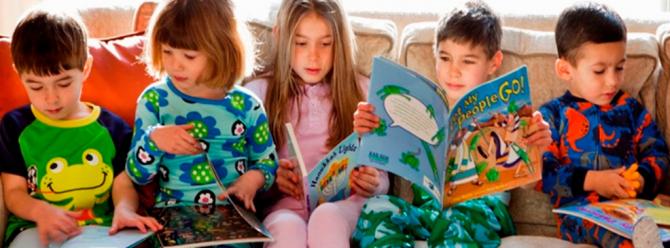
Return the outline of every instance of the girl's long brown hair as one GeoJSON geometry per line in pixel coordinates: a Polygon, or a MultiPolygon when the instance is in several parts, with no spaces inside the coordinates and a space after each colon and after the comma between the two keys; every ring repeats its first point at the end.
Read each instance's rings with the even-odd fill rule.
{"type": "Polygon", "coordinates": [[[289,119],[292,107],[300,106],[302,93],[300,85],[301,80],[291,67],[291,59],[293,55],[295,32],[298,22],[308,13],[313,12],[324,18],[331,28],[333,40],[333,66],[330,72],[325,76],[324,81],[330,84],[331,90],[330,96],[333,104],[329,122],[329,137],[326,144],[329,149],[333,147],[353,131],[353,114],[359,101],[364,100],[363,92],[356,81],[356,76],[354,56],[355,52],[354,37],[345,14],[338,0],[284,0],[279,10],[276,23],[276,35],[277,39],[274,45],[274,55],[273,62],[269,68],[273,72],[268,77],[268,87],[265,99],[265,105],[268,113],[271,132],[279,149],[285,144],[286,136],[284,132],[284,125],[289,119]]]}

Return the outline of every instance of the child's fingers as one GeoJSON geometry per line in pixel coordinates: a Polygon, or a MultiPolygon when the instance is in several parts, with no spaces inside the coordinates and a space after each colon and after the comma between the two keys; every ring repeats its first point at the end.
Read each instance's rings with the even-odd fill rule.
{"type": "Polygon", "coordinates": [[[279,168],[277,169],[285,169],[292,170],[296,167],[295,166],[290,160],[286,159],[280,159],[279,162],[279,168]]]}
{"type": "Polygon", "coordinates": [[[175,125],[178,127],[186,131],[190,130],[190,129],[194,128],[194,125],[191,123],[187,123],[189,124],[175,125]]]}
{"type": "Polygon", "coordinates": [[[525,138],[526,140],[526,144],[528,145],[541,147],[543,148],[551,144],[552,140],[551,136],[551,132],[547,129],[542,129],[544,130],[539,130],[530,134],[530,135],[525,138]]]}
{"type": "Polygon", "coordinates": [[[379,176],[379,172],[376,168],[368,166],[362,166],[357,168],[359,172],[360,170],[361,174],[373,176],[371,177],[377,177],[379,176]]]}
{"type": "Polygon", "coordinates": [[[379,126],[379,121],[378,119],[358,118],[359,119],[354,119],[353,124],[354,127],[367,128],[373,129],[379,126]]]}
{"type": "Polygon", "coordinates": [[[364,101],[357,103],[357,110],[360,110],[369,112],[373,112],[374,110],[374,105],[368,102],[362,102],[364,101]]]}

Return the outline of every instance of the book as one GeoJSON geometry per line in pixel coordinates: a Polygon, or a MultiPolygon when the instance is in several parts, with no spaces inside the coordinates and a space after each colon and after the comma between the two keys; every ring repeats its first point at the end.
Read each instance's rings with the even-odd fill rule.
{"type": "MultiPolygon", "coordinates": [[[[82,226],[82,232],[78,235],[67,240],[60,244],[50,244],[49,247],[71,248],[80,247],[133,247],[138,245],[154,233],[150,231],[143,233],[136,229],[125,229],[120,231],[113,235],[108,234],[110,227],[106,226],[90,225],[82,226]]],[[[37,229],[33,228],[36,236],[37,234],[37,229]]]]}
{"type": "Polygon", "coordinates": [[[205,205],[183,206],[175,206],[159,208],[152,208],[148,213],[154,217],[163,225],[163,229],[155,234],[162,247],[199,247],[241,243],[272,242],[271,234],[262,226],[254,226],[245,219],[231,203],[227,205],[205,205]]]}
{"type": "MultiPolygon", "coordinates": [[[[188,206],[174,206],[153,208],[148,213],[155,218],[163,225],[163,229],[156,233],[158,241],[162,247],[197,247],[244,243],[269,242],[273,241],[271,234],[257,218],[254,213],[244,208],[242,204],[234,197],[227,195],[225,205],[217,205],[207,204],[188,206]]],[[[222,182],[210,159],[208,154],[204,151],[203,156],[217,183],[222,192],[226,192],[226,187],[222,182]]]]}
{"type": "Polygon", "coordinates": [[[521,141],[527,134],[532,111],[527,69],[523,66],[472,89],[456,102],[450,111],[445,92],[438,84],[407,68],[378,56],[373,62],[368,100],[375,108],[374,112],[380,119],[380,126],[361,138],[358,164],[364,164],[394,173],[423,188],[445,206],[538,181],[541,177],[541,155],[538,149],[526,147],[521,141]]]}
{"type": "Polygon", "coordinates": [[[558,208],[553,210],[554,213],[570,215],[588,220],[617,234],[626,238],[631,239],[636,221],[642,216],[648,216],[656,222],[659,227],[660,235],[662,241],[670,241],[670,230],[668,224],[670,216],[670,208],[658,204],[644,199],[622,199],[596,203],[580,206],[570,206],[558,208]]]}
{"type": "Polygon", "coordinates": [[[323,159],[318,162],[308,174],[300,152],[300,148],[291,123],[286,123],[285,128],[287,135],[288,158],[298,164],[295,171],[302,178],[303,192],[305,192],[305,203],[310,213],[321,203],[342,200],[348,197],[351,193],[351,187],[349,183],[350,174],[356,168],[357,154],[359,145],[358,136],[355,132],[351,134],[339,143],[325,155],[323,159]]]}

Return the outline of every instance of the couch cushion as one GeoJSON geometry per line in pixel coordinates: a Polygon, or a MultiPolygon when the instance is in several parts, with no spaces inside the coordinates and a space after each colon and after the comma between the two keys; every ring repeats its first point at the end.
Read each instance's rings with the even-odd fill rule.
{"type": "MultiPolygon", "coordinates": [[[[497,71],[497,75],[501,75],[523,64],[528,65],[533,103],[537,107],[549,100],[561,95],[567,89],[566,85],[555,76],[554,65],[557,55],[553,33],[503,27],[502,49],[504,54],[503,62],[501,68],[497,71]]],[[[626,70],[623,89],[641,101],[650,112],[655,113],[655,93],[660,68],[657,64],[658,58],[658,46],[654,36],[646,33],[628,33],[626,70]]],[[[435,22],[425,22],[408,25],[402,33],[399,62],[427,76],[431,79],[436,80],[434,69],[435,59],[432,52],[433,46],[435,22]]]]}
{"type": "MultiPolygon", "coordinates": [[[[144,88],[154,80],[145,72],[145,65],[139,59],[144,41],[143,32],[104,40],[89,39],[89,51],[94,60],[90,75],[85,81],[82,94],[82,100],[91,102],[102,106],[119,115],[126,121],[132,125],[134,116],[136,99],[144,88]]],[[[3,75],[0,81],[5,92],[0,100],[0,116],[13,109],[29,102],[18,76],[12,67],[10,48],[10,39],[6,37],[0,37],[0,75],[3,75]]]]}

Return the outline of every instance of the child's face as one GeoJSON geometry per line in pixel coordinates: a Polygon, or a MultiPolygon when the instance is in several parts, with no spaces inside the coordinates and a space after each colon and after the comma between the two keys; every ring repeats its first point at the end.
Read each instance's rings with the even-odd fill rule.
{"type": "Polygon", "coordinates": [[[576,60],[576,66],[563,59],[556,60],[556,70],[559,77],[568,82],[570,92],[574,95],[597,105],[604,105],[609,104],[622,85],[624,73],[623,72],[625,61],[625,53],[626,43],[623,41],[597,44],[589,42],[582,45],[579,48],[576,60]]]}
{"type": "Polygon", "coordinates": [[[187,92],[192,89],[198,84],[201,77],[207,66],[208,60],[204,53],[198,51],[174,48],[166,44],[161,44],[162,55],[161,56],[161,61],[167,74],[178,89],[187,92]]]}
{"type": "Polygon", "coordinates": [[[41,113],[54,120],[68,120],[77,119],[85,116],[82,109],[80,99],[83,82],[86,76],[82,70],[78,69],[63,70],[58,74],[46,76],[39,76],[31,72],[21,73],[20,77],[32,105],[35,108],[41,113]]]}
{"type": "Polygon", "coordinates": [[[484,47],[480,45],[473,46],[468,42],[462,43],[456,43],[451,39],[447,39],[438,43],[436,55],[436,71],[438,82],[446,91],[449,103],[453,104],[472,88],[482,83],[486,82],[499,66],[502,60],[502,54],[499,50],[491,59],[486,55],[484,47]]]}
{"type": "Polygon", "coordinates": [[[291,67],[296,74],[306,83],[311,84],[321,82],[331,69],[333,60],[333,39],[331,30],[325,19],[314,12],[309,12],[303,16],[296,26],[295,35],[293,45],[293,55],[291,61],[291,67]]]}

